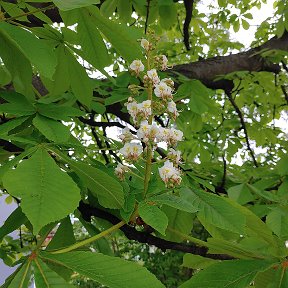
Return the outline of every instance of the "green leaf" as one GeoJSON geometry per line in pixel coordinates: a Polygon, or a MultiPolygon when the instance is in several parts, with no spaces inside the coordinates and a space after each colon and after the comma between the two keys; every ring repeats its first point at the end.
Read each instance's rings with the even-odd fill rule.
{"type": "Polygon", "coordinates": [[[22,210],[30,221],[33,226],[33,231],[36,236],[42,227],[51,222],[59,220],[75,210],[77,208],[80,198],[80,192],[78,187],[68,175],[59,168],[47,152],[43,149],[39,148],[28,160],[25,160],[18,165],[16,169],[11,170],[4,175],[3,180],[4,186],[12,196],[21,197],[21,206],[22,210]]]}
{"type": "Polygon", "coordinates": [[[287,206],[285,207],[276,207],[267,215],[266,219],[266,223],[269,228],[279,237],[282,239],[287,240],[288,238],[288,217],[287,219],[288,212],[288,208],[287,206]]]}
{"type": "Polygon", "coordinates": [[[243,19],[241,20],[243,28],[246,30],[248,30],[250,28],[250,24],[245,20],[243,19]]]}
{"type": "Polygon", "coordinates": [[[45,43],[45,40],[39,39],[29,31],[23,29],[18,26],[13,25],[2,22],[0,25],[0,30],[3,29],[17,44],[22,53],[27,57],[31,63],[40,73],[42,75],[52,80],[53,73],[54,74],[57,62],[56,56],[54,50],[49,46],[45,43]]]}
{"type": "Polygon", "coordinates": [[[24,288],[28,287],[29,279],[30,281],[31,267],[31,263],[26,261],[23,265],[22,265],[12,274],[7,278],[5,282],[1,287],[2,288],[24,288]]]}
{"type": "Polygon", "coordinates": [[[177,9],[175,4],[173,3],[169,4],[171,5],[160,5],[159,8],[160,24],[162,28],[166,29],[170,29],[174,26],[177,21],[177,9]]]}
{"type": "Polygon", "coordinates": [[[89,7],[89,10],[92,15],[94,23],[97,27],[121,56],[126,60],[130,62],[134,60],[143,58],[142,53],[140,46],[136,40],[141,38],[141,34],[135,29],[129,28],[125,25],[121,25],[117,24],[110,20],[102,16],[100,12],[97,7],[89,7]],[[130,48],[133,47],[133,49],[130,48]]]}
{"type": "Polygon", "coordinates": [[[54,149],[53,148],[53,152],[55,153],[69,164],[73,170],[77,173],[80,178],[83,179],[89,190],[97,197],[99,202],[103,207],[108,208],[117,209],[123,207],[124,203],[124,193],[121,184],[117,181],[101,170],[84,163],[74,161],[60,152],[54,149]]]}
{"type": "Polygon", "coordinates": [[[233,23],[233,29],[236,34],[238,32],[240,28],[240,24],[239,20],[235,20],[233,23]]]}
{"type": "Polygon", "coordinates": [[[156,202],[156,204],[160,204],[160,205],[164,204],[171,207],[184,211],[191,213],[194,213],[198,211],[199,210],[183,197],[179,197],[172,195],[162,194],[164,195],[153,196],[155,197],[148,198],[149,201],[156,202]]]}
{"type": "Polygon", "coordinates": [[[91,109],[95,111],[96,113],[100,114],[104,114],[106,112],[106,108],[105,105],[102,104],[98,102],[92,102],[91,107],[91,109]]]}
{"type": "Polygon", "coordinates": [[[77,33],[80,44],[83,52],[81,56],[97,69],[101,71],[103,74],[107,74],[103,68],[109,65],[111,61],[107,51],[107,49],[102,37],[99,32],[93,21],[93,18],[91,14],[88,9],[83,8],[78,10],[77,16],[78,20],[77,33]]]}
{"type": "Polygon", "coordinates": [[[189,199],[194,207],[199,210],[199,214],[207,221],[220,228],[239,233],[244,233],[244,228],[246,220],[245,216],[224,200],[220,197],[213,194],[202,191],[195,188],[190,189],[186,188],[182,188],[181,193],[187,194],[187,200],[189,199]]]}
{"type": "Polygon", "coordinates": [[[183,242],[184,238],[177,234],[172,231],[175,230],[187,235],[189,235],[190,234],[193,227],[193,221],[195,217],[195,215],[167,206],[164,206],[162,209],[168,218],[168,227],[167,227],[165,239],[172,241],[179,242],[183,242]]]}
{"type": "Polygon", "coordinates": [[[0,87],[9,84],[12,80],[11,76],[9,72],[4,65],[0,65],[0,87]]]}
{"type": "Polygon", "coordinates": [[[40,114],[49,118],[57,120],[70,121],[72,117],[77,117],[86,115],[85,114],[85,112],[84,112],[79,109],[73,107],[67,106],[52,103],[48,104],[38,103],[36,104],[37,112],[40,114]]]}
{"type": "Polygon", "coordinates": [[[146,224],[150,225],[153,228],[162,234],[165,235],[165,231],[168,225],[168,219],[165,213],[160,210],[157,206],[151,205],[145,202],[140,202],[139,206],[138,207],[138,211],[140,216],[146,224]]]}
{"type": "Polygon", "coordinates": [[[131,1],[129,0],[118,0],[117,7],[117,11],[119,14],[122,23],[128,23],[131,17],[132,13],[132,8],[131,1]]]}
{"type": "Polygon", "coordinates": [[[287,269],[284,268],[286,267],[281,267],[280,265],[276,265],[271,268],[263,272],[258,273],[254,281],[255,288],[284,288],[288,287],[288,276],[287,269]]]}
{"type": "Polygon", "coordinates": [[[272,193],[274,192],[266,191],[262,191],[254,186],[250,184],[246,183],[245,184],[251,192],[252,192],[269,201],[276,202],[281,202],[282,200],[278,195],[274,194],[272,193]]]}
{"type": "Polygon", "coordinates": [[[263,271],[269,268],[275,262],[272,260],[230,260],[224,262],[215,264],[210,266],[205,270],[200,272],[195,275],[189,280],[183,284],[178,287],[180,288],[198,287],[205,288],[247,288],[256,276],[258,272],[263,271]]]}
{"type": "MultiPolygon", "coordinates": [[[[12,130],[24,123],[29,117],[25,116],[27,117],[23,116],[25,117],[20,117],[9,121],[3,124],[1,124],[0,129],[0,135],[2,134],[6,134],[6,135],[12,130]]],[[[0,109],[1,111],[1,107],[0,105],[0,109]]]]}
{"type": "Polygon", "coordinates": [[[40,257],[48,261],[56,262],[76,271],[78,273],[111,288],[148,288],[152,287],[157,288],[163,288],[165,287],[154,275],[147,271],[147,269],[133,262],[126,261],[116,257],[107,256],[99,253],[83,252],[71,252],[63,254],[51,254],[43,252],[40,253],[40,257]]]}
{"type": "Polygon", "coordinates": [[[61,222],[61,223],[52,239],[46,248],[47,251],[51,250],[58,249],[66,247],[75,243],[76,241],[73,230],[73,227],[69,216],[66,216],[61,222]]]}
{"type": "Polygon", "coordinates": [[[63,0],[53,0],[53,1],[57,7],[61,10],[65,11],[74,9],[83,7],[88,6],[95,4],[99,4],[101,2],[98,0],[63,0]]]}
{"type": "Polygon", "coordinates": [[[203,257],[198,255],[186,254],[185,254],[183,258],[183,263],[182,265],[189,268],[198,269],[204,269],[218,262],[220,262],[219,261],[212,259],[203,257]]]}
{"type": "Polygon", "coordinates": [[[81,103],[90,107],[93,95],[93,91],[91,79],[88,76],[85,69],[80,65],[76,59],[71,53],[67,51],[66,54],[69,72],[70,74],[70,83],[72,91],[75,96],[81,103]]]}
{"type": "Polygon", "coordinates": [[[281,176],[284,175],[288,175],[288,164],[287,166],[288,161],[288,157],[287,155],[283,155],[277,164],[277,169],[279,173],[281,176]]]}
{"type": "Polygon", "coordinates": [[[7,235],[17,229],[22,225],[26,223],[28,220],[23,212],[22,211],[20,206],[13,211],[5,221],[3,225],[0,228],[0,242],[2,241],[3,237],[7,235]]]}
{"type": "Polygon", "coordinates": [[[64,287],[62,288],[76,287],[73,285],[68,283],[56,273],[52,270],[40,259],[36,258],[33,262],[34,274],[34,276],[36,287],[43,288],[48,287],[46,288],[55,287],[64,287]]]}
{"type": "Polygon", "coordinates": [[[243,183],[238,185],[230,187],[227,192],[228,192],[229,199],[230,198],[240,204],[243,205],[249,202],[254,200],[254,198],[253,196],[246,185],[243,183]]]}
{"type": "Polygon", "coordinates": [[[67,127],[60,122],[51,119],[41,115],[37,114],[35,118],[33,120],[33,124],[47,139],[57,143],[67,142],[69,139],[71,135],[68,127],[67,127]]]}
{"type": "Polygon", "coordinates": [[[27,97],[33,99],[34,95],[32,85],[32,69],[30,63],[26,57],[19,48],[17,44],[4,30],[0,29],[0,56],[5,65],[7,69],[10,73],[12,77],[14,87],[17,92],[21,93],[27,97]]]}
{"type": "Polygon", "coordinates": [[[104,1],[100,8],[100,12],[106,17],[109,18],[116,9],[118,0],[107,0],[109,1],[104,1]]]}

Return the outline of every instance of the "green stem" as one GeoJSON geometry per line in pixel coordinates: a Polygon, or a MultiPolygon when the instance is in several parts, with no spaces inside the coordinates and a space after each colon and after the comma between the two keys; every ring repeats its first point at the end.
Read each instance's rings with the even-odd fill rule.
{"type": "Polygon", "coordinates": [[[114,231],[119,229],[121,227],[127,223],[124,221],[122,221],[117,224],[102,232],[94,236],[79,242],[72,245],[68,247],[58,250],[51,252],[53,254],[59,254],[68,252],[91,243],[97,240],[106,236],[114,231]]]}
{"type": "MultiPolygon", "coordinates": [[[[143,198],[144,200],[145,198],[147,193],[150,180],[151,176],[152,164],[152,158],[153,154],[152,147],[149,143],[147,146],[146,164],[145,173],[144,183],[143,198]]],[[[151,108],[152,110],[152,99],[153,89],[152,84],[149,84],[148,88],[147,86],[148,100],[150,100],[151,102],[151,108]]],[[[149,70],[151,69],[150,64],[150,58],[149,51],[147,51],[147,70],[149,70]]],[[[148,124],[151,125],[153,120],[153,113],[151,113],[148,120],[148,124]]]]}
{"type": "Polygon", "coordinates": [[[35,10],[24,13],[16,16],[7,18],[1,19],[1,21],[9,21],[29,15],[34,14],[38,12],[49,10],[55,8],[55,5],[54,4],[41,8],[39,8],[35,10]]]}

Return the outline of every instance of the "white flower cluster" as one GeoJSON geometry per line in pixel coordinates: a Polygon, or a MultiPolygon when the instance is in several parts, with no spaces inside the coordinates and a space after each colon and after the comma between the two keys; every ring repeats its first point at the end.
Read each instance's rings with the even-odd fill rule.
{"type": "MultiPolygon", "coordinates": [[[[129,97],[128,101],[125,105],[134,122],[139,128],[134,136],[127,127],[119,137],[124,143],[124,147],[118,151],[129,161],[136,161],[144,151],[140,142],[144,142],[146,146],[154,148],[157,147],[157,143],[166,142],[170,149],[165,163],[163,167],[159,168],[159,174],[166,186],[171,188],[181,183],[181,174],[178,167],[181,157],[181,152],[173,149],[183,137],[183,132],[174,128],[166,128],[158,126],[154,121],[152,117],[156,114],[159,108],[164,113],[174,120],[180,115],[177,109],[176,104],[173,100],[174,83],[172,79],[168,78],[160,79],[157,73],[156,69],[149,69],[143,76],[144,87],[154,92],[154,97],[150,98],[156,100],[148,100],[138,103],[133,97],[129,97]]],[[[132,73],[138,77],[145,69],[141,60],[134,60],[129,67],[132,73]]],[[[164,55],[154,57],[154,66],[165,71],[168,67],[168,58],[164,55]]],[[[141,47],[145,50],[148,58],[149,51],[153,51],[153,46],[145,39],[141,39],[141,47]]],[[[121,163],[115,169],[116,175],[122,180],[124,176],[124,173],[128,171],[121,163]]],[[[134,84],[133,89],[139,89],[134,84]]]]}

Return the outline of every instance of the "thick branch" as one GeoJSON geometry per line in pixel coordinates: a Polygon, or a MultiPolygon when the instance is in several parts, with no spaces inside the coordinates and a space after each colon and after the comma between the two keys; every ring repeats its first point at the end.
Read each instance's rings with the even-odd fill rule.
{"type": "MultiPolygon", "coordinates": [[[[135,228],[128,225],[125,225],[120,228],[125,235],[129,240],[135,240],[140,243],[144,243],[155,246],[159,248],[164,251],[168,249],[199,255],[209,258],[223,260],[230,260],[234,258],[228,255],[216,254],[207,254],[208,248],[191,244],[189,245],[182,243],[178,243],[170,241],[165,240],[154,236],[146,232],[141,232],[136,230],[135,228]]],[[[117,224],[120,220],[115,216],[107,212],[91,206],[81,201],[79,205],[78,209],[82,215],[83,219],[90,222],[92,216],[107,220],[113,225],[117,224]]]]}
{"type": "Polygon", "coordinates": [[[272,49],[288,51],[288,32],[285,32],[283,36],[279,38],[274,37],[261,46],[237,54],[233,54],[226,56],[220,56],[186,64],[177,65],[171,70],[180,73],[191,79],[196,79],[201,81],[208,87],[214,89],[223,89],[226,91],[231,91],[233,87],[233,82],[225,79],[215,81],[216,78],[238,71],[256,71],[254,72],[264,71],[276,73],[280,73],[280,65],[269,62],[259,54],[262,49],[272,49]]]}

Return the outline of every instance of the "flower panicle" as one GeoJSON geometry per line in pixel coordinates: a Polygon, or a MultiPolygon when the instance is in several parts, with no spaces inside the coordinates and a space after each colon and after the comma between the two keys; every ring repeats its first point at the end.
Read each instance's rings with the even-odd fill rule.
{"type": "MultiPolygon", "coordinates": [[[[177,104],[173,101],[174,91],[174,81],[170,78],[166,78],[160,79],[156,69],[163,71],[169,68],[167,56],[163,55],[154,56],[153,60],[154,66],[150,68],[149,61],[153,59],[150,53],[155,49],[154,44],[143,38],[140,44],[144,51],[148,60],[148,70],[144,65],[141,60],[137,59],[132,62],[129,67],[131,74],[137,77],[141,75],[143,82],[143,87],[132,84],[128,86],[133,97],[129,97],[126,106],[127,110],[131,117],[133,122],[138,129],[134,136],[128,128],[124,128],[122,134],[118,137],[123,141],[124,145],[119,151],[129,163],[137,161],[146,150],[142,148],[141,141],[145,147],[152,147],[152,153],[160,142],[165,142],[169,148],[165,163],[162,167],[158,169],[160,177],[168,188],[172,188],[181,183],[181,172],[178,165],[181,164],[181,155],[180,151],[175,150],[178,142],[183,140],[183,131],[176,129],[175,124],[171,127],[160,127],[151,117],[157,116],[156,111],[160,114],[164,114],[174,122],[179,115],[177,108],[177,104]],[[149,89],[155,95],[151,98],[138,103],[135,98],[140,95],[140,90],[149,89]]],[[[115,174],[122,180],[125,178],[124,174],[128,171],[125,167],[118,164],[115,170],[115,174]]]]}

